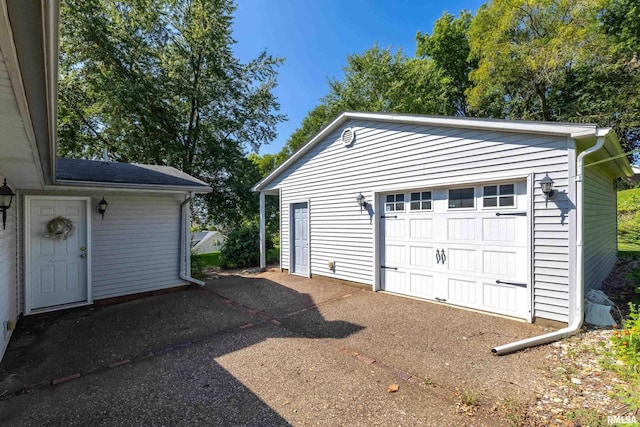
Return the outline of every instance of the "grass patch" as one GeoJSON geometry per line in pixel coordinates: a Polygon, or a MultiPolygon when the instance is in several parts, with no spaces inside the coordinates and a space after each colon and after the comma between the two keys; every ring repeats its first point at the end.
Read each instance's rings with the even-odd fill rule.
{"type": "Polygon", "coordinates": [[[507,396],[501,404],[502,412],[503,416],[507,419],[509,426],[516,427],[522,426],[524,424],[526,411],[526,406],[517,398],[513,396],[507,396]]]}
{"type": "Polygon", "coordinates": [[[566,418],[574,422],[572,425],[587,426],[596,426],[607,425],[607,418],[596,411],[598,410],[586,408],[582,408],[574,411],[570,411],[565,414],[566,418]]]}
{"type": "Polygon", "coordinates": [[[640,259],[640,244],[635,243],[619,242],[618,247],[618,257],[628,259],[640,259]]]}
{"type": "Polygon", "coordinates": [[[640,256],[640,188],[622,190],[617,193],[618,236],[619,246],[619,255],[626,258],[631,257],[635,258],[640,256]]]}
{"type": "Polygon", "coordinates": [[[191,256],[192,262],[199,263],[202,268],[215,267],[220,267],[220,251],[215,252],[200,254],[194,254],[191,256]]]}
{"type": "Polygon", "coordinates": [[[619,191],[618,190],[617,197],[617,207],[618,211],[634,211],[640,209],[640,188],[635,188],[619,191]]]}

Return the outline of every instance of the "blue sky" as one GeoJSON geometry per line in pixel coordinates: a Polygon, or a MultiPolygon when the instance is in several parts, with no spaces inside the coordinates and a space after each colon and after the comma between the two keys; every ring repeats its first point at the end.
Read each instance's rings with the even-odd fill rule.
{"type": "Polygon", "coordinates": [[[237,43],[234,48],[237,57],[244,62],[254,59],[264,48],[272,55],[286,58],[284,64],[279,68],[278,87],[275,92],[281,105],[281,112],[288,116],[288,121],[278,125],[278,139],[260,149],[260,154],[279,152],[292,132],[299,127],[306,114],[319,103],[319,99],[328,92],[327,78],[341,78],[347,55],[362,52],[378,43],[380,47],[402,48],[406,54],[413,55],[415,50],[415,34],[419,31],[431,33],[434,24],[444,11],[457,15],[460,10],[465,9],[475,12],[483,2],[479,0],[452,0],[447,2],[423,0],[237,0],[233,35],[237,43]]]}

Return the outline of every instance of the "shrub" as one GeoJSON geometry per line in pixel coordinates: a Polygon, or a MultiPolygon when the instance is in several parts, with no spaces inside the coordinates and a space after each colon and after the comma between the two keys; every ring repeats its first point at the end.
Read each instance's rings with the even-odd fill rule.
{"type": "Polygon", "coordinates": [[[191,277],[192,277],[196,279],[201,280],[205,279],[204,266],[204,265],[201,259],[193,254],[192,253],[191,260],[191,277]]]}
{"type": "MultiPolygon", "coordinates": [[[[220,252],[220,266],[223,268],[239,268],[250,267],[259,265],[260,255],[259,226],[255,222],[244,223],[244,224],[230,232],[220,252]]],[[[267,248],[271,248],[273,245],[267,238],[267,248]]]]}
{"type": "Polygon", "coordinates": [[[640,372],[640,314],[639,307],[633,303],[629,303],[630,311],[628,318],[623,321],[622,328],[615,330],[611,338],[615,356],[625,363],[631,369],[636,372],[640,372]]]}

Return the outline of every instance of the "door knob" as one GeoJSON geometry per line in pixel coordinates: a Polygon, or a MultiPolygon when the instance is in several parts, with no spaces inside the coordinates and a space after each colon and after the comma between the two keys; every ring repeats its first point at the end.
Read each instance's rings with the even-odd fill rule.
{"type": "Polygon", "coordinates": [[[86,258],[86,253],[85,255],[84,253],[79,256],[82,258],[86,258]]]}

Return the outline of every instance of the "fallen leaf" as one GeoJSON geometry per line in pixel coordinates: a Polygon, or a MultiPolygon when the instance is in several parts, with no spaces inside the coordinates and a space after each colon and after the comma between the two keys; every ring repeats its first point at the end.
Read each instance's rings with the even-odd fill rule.
{"type": "Polygon", "coordinates": [[[399,385],[397,384],[390,384],[387,389],[388,394],[389,393],[393,393],[398,391],[399,389],[399,385]]]}

